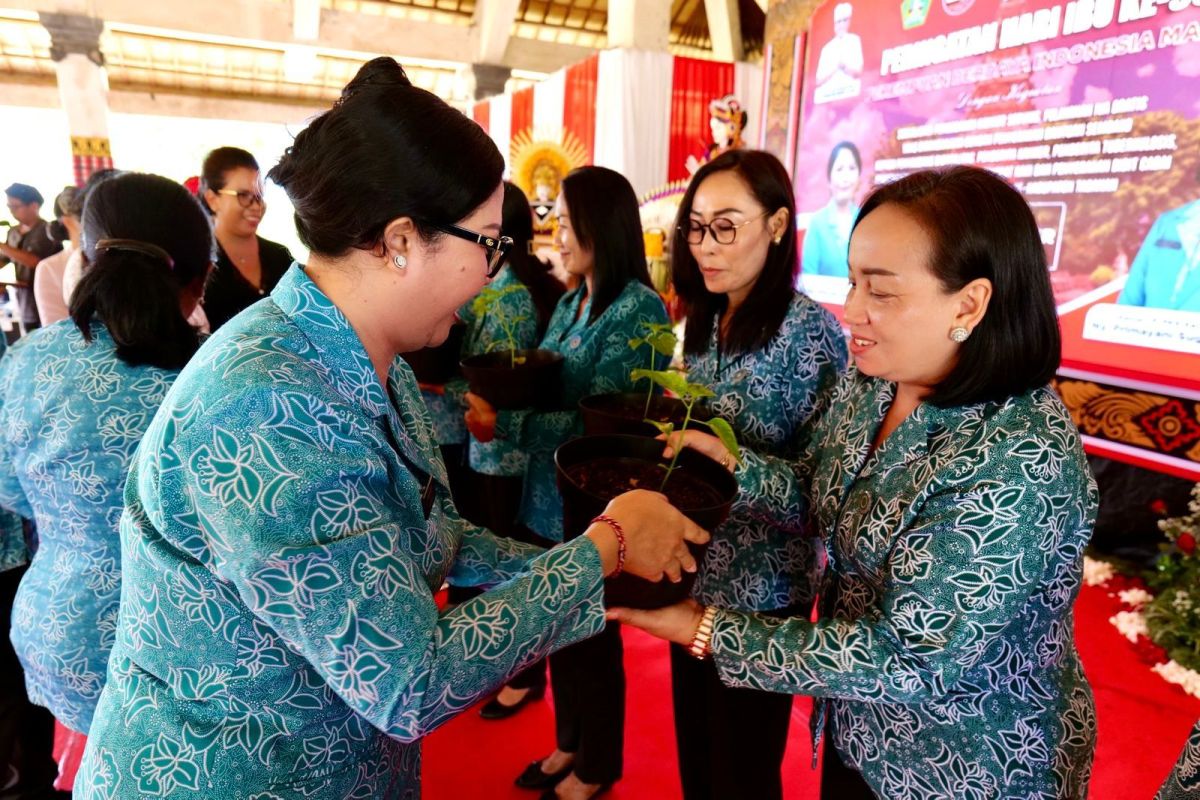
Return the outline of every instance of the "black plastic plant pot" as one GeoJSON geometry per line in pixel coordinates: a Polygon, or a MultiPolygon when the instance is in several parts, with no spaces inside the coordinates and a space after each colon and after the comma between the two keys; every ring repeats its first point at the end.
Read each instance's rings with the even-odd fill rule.
{"type": "MultiPolygon", "coordinates": [[[[676,470],[662,488],[668,460],[662,458],[663,443],[647,437],[624,435],[578,437],[560,446],[555,454],[558,487],[563,498],[564,529],[569,538],[581,534],[596,515],[601,514],[609,501],[620,494],[638,488],[664,492],[674,505],[701,527],[710,531],[719,526],[727,517],[738,490],[736,481],[726,468],[689,448],[680,455],[676,470]]],[[[681,601],[690,595],[695,579],[695,573],[685,573],[680,584],[667,580],[652,582],[626,574],[606,582],[606,605],[646,609],[658,608],[681,601]]],[[[698,562],[703,558],[707,547],[688,544],[698,562]]]]}
{"type": "MultiPolygon", "coordinates": [[[[630,435],[656,437],[661,431],[645,420],[649,419],[661,422],[672,422],[678,429],[685,419],[685,408],[682,402],[676,398],[657,395],[651,400],[649,414],[646,413],[646,393],[588,395],[579,402],[579,408],[586,435],[630,435]]],[[[712,415],[696,406],[693,410],[693,419],[709,419],[712,415]]]]}
{"type": "Polygon", "coordinates": [[[426,348],[409,353],[402,354],[402,358],[408,363],[419,383],[438,385],[444,385],[459,374],[459,364],[462,346],[467,327],[465,323],[457,322],[451,326],[447,339],[440,345],[426,348]]]}
{"type": "Polygon", "coordinates": [[[470,391],[486,399],[495,409],[554,408],[559,407],[560,388],[559,379],[564,355],[554,351],[538,349],[516,350],[517,363],[513,364],[513,351],[505,350],[472,356],[462,360],[461,368],[470,385],[470,391]]]}

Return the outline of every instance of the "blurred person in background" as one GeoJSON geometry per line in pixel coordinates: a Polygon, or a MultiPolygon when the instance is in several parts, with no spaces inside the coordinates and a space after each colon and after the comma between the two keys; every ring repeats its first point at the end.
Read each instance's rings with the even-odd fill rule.
{"type": "MultiPolygon", "coordinates": [[[[199,346],[199,337],[185,319],[198,302],[212,261],[211,226],[200,206],[181,186],[159,176],[128,173],[95,184],[82,219],[83,254],[90,265],[73,295],[69,318],[35,331],[14,345],[0,363],[0,506],[36,521],[37,541],[13,604],[11,638],[31,702],[46,708],[71,732],[62,763],[67,776],[77,766],[104,681],[114,639],[122,579],[118,526],[129,463],[159,405],[178,372],[199,346]]],[[[17,550],[22,543],[10,540],[3,550],[17,550]]]]}
{"type": "Polygon", "coordinates": [[[62,246],[51,236],[48,224],[40,215],[44,199],[37,189],[26,184],[14,183],[5,190],[8,211],[17,224],[9,228],[6,242],[0,245],[0,267],[12,262],[15,266],[17,284],[10,288],[18,309],[18,321],[23,333],[39,328],[41,324],[34,297],[33,280],[35,269],[42,260],[60,250],[62,246]]]}
{"type": "Polygon", "coordinates": [[[202,201],[213,216],[217,253],[216,266],[204,293],[203,307],[211,330],[215,331],[244,309],[268,295],[292,263],[294,257],[285,246],[259,237],[257,231],[266,210],[262,180],[258,164],[252,154],[237,147],[220,147],[208,153],[203,164],[200,191],[202,201]]]}

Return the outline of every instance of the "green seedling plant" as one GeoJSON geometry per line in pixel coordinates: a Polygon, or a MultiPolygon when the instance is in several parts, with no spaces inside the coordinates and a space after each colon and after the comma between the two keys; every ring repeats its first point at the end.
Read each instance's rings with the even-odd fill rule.
{"type": "Polygon", "coordinates": [[[472,310],[478,320],[490,314],[502,329],[505,339],[492,342],[487,351],[491,352],[506,345],[511,355],[511,367],[526,362],[526,357],[517,355],[518,349],[516,337],[517,326],[526,320],[528,316],[511,314],[502,302],[503,298],[515,293],[528,291],[523,285],[511,284],[499,290],[490,286],[484,287],[471,303],[472,310]]]}
{"type": "MultiPolygon", "coordinates": [[[[715,396],[713,391],[707,386],[689,382],[685,374],[670,370],[659,371],[638,369],[630,373],[634,381],[647,379],[676,396],[685,408],[684,420],[678,432],[685,432],[693,422],[707,427],[721,442],[737,462],[741,464],[741,452],[735,434],[729,423],[718,417],[708,420],[692,420],[693,408],[700,399],[715,396]]],[[[659,490],[663,491],[675,469],[683,447],[676,447],[659,490]]],[[[669,439],[676,429],[673,423],[646,419],[669,439]]]]}
{"type": "MultiPolygon", "coordinates": [[[[642,337],[630,339],[628,343],[631,350],[636,351],[644,346],[650,348],[648,371],[654,371],[656,364],[656,355],[661,355],[667,358],[669,363],[675,352],[677,345],[677,338],[670,323],[642,322],[642,328],[647,332],[642,337]]],[[[651,382],[648,388],[644,413],[643,417],[649,417],[655,383],[651,382]]],[[[631,377],[636,383],[638,379],[631,372],[631,377]]]]}

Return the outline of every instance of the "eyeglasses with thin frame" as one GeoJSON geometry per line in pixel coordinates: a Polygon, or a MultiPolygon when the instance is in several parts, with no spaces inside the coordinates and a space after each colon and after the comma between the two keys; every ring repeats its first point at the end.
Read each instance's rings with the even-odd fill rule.
{"type": "Polygon", "coordinates": [[[451,224],[434,226],[444,232],[479,245],[487,251],[488,255],[487,277],[492,279],[504,265],[513,244],[512,238],[504,236],[495,237],[482,234],[451,224]]]}
{"type": "Polygon", "coordinates": [[[731,244],[736,240],[737,230],[766,216],[770,212],[765,212],[736,225],[732,220],[722,217],[715,218],[710,223],[704,223],[697,220],[691,219],[683,233],[688,244],[699,245],[703,243],[706,234],[710,234],[718,244],[731,244]]]}
{"type": "Polygon", "coordinates": [[[217,194],[235,196],[239,205],[243,208],[248,208],[255,203],[265,207],[265,197],[260,193],[243,190],[221,189],[216,191],[217,194]]]}

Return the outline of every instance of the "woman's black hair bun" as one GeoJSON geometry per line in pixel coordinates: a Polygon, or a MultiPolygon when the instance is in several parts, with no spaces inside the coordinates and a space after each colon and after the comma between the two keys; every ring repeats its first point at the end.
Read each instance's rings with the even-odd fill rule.
{"type": "Polygon", "coordinates": [[[381,56],[365,63],[342,91],[339,103],[345,103],[356,95],[377,88],[411,87],[412,84],[402,66],[392,57],[381,56]]]}

